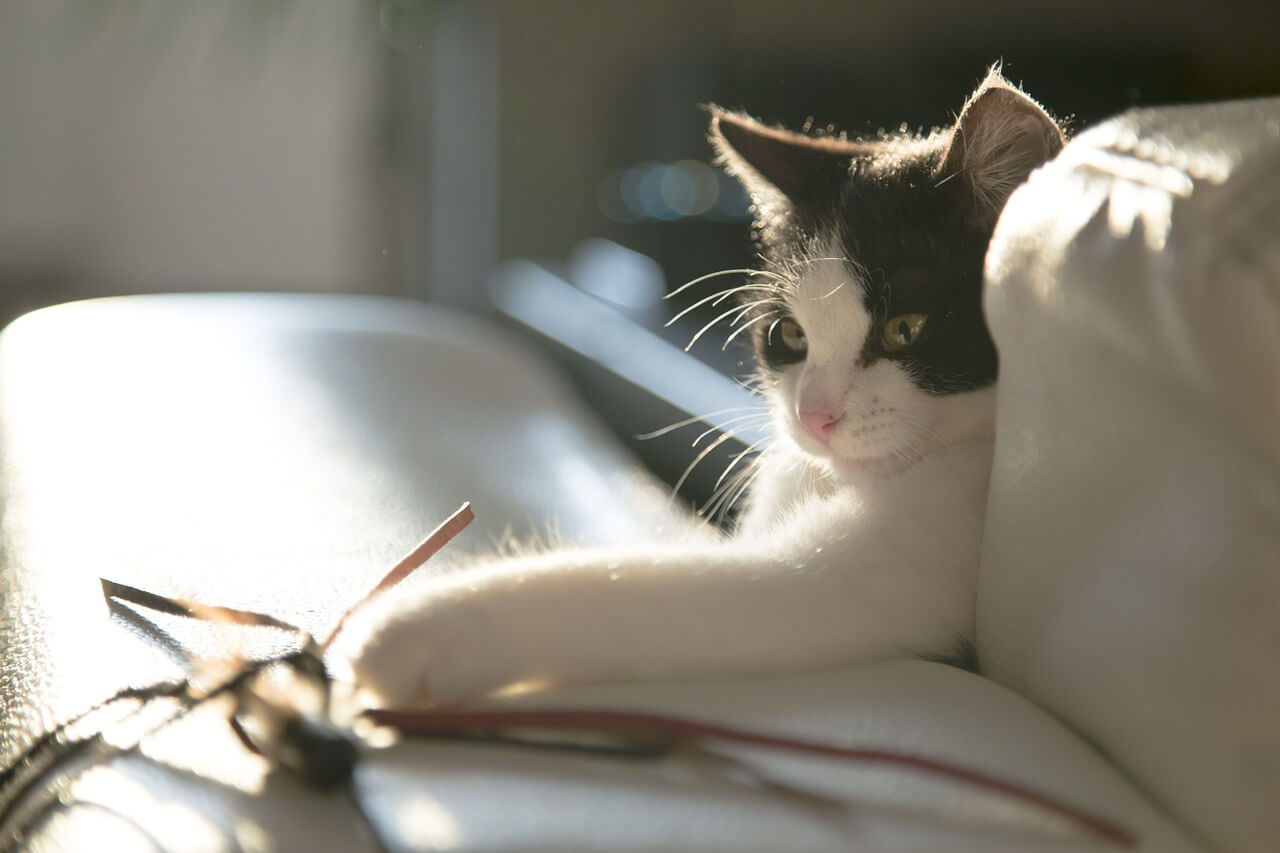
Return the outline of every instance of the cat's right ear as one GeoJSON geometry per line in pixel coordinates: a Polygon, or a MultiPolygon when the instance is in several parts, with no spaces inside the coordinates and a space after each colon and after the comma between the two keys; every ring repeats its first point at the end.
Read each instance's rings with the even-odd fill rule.
{"type": "Polygon", "coordinates": [[[746,116],[729,112],[716,107],[708,107],[711,113],[710,132],[711,142],[727,171],[741,182],[761,216],[770,216],[782,203],[801,208],[813,205],[837,191],[843,177],[847,176],[852,161],[848,143],[832,138],[815,138],[766,126],[746,116]]]}
{"type": "Polygon", "coordinates": [[[1032,171],[1057,154],[1064,144],[1064,135],[1060,126],[1040,105],[1003,77],[998,66],[993,66],[982,83],[967,101],[958,118],[939,170],[944,175],[963,175],[984,218],[994,220],[1012,191],[1027,179],[1032,171]]]}

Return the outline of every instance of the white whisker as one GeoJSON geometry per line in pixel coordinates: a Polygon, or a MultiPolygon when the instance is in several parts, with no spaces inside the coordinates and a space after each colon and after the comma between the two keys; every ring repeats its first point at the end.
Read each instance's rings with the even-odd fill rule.
{"type": "Polygon", "coordinates": [[[722,444],[733,437],[730,433],[724,433],[702,450],[684,470],[672,488],[671,499],[673,503],[681,488],[696,466],[713,451],[722,444]]]}
{"type": "Polygon", "coordinates": [[[721,321],[735,314],[742,314],[754,307],[772,302],[772,299],[757,300],[740,307],[736,306],[734,308],[722,313],[702,327],[693,337],[684,349],[687,353],[707,331],[721,321]]]}
{"type": "Polygon", "coordinates": [[[718,478],[713,488],[718,488],[725,479],[740,462],[745,457],[756,450],[766,439],[762,438],[752,443],[742,451],[735,455],[718,478]]]}
{"type": "Polygon", "coordinates": [[[847,279],[840,282],[837,286],[822,296],[814,298],[812,301],[819,301],[827,299],[834,295],[842,289],[849,283],[847,279]]]}
{"type": "Polygon", "coordinates": [[[683,317],[705,304],[709,303],[717,305],[736,293],[753,290],[773,292],[777,289],[769,285],[753,284],[747,284],[714,293],[699,300],[686,307],[673,316],[664,325],[669,327],[683,317]]]}
{"type": "Polygon", "coordinates": [[[717,523],[723,524],[727,512],[729,499],[735,488],[741,484],[744,477],[749,477],[751,469],[743,469],[735,474],[728,482],[714,493],[703,506],[699,508],[698,514],[717,523]]]}
{"type": "MultiPolygon", "coordinates": [[[[771,313],[766,313],[760,315],[745,323],[729,335],[722,346],[720,351],[726,351],[730,343],[739,335],[757,323],[765,320],[773,318],[778,315],[771,313]]],[[[778,321],[782,318],[778,316],[778,321]]]]}
{"type": "Polygon", "coordinates": [[[771,419],[769,412],[754,411],[748,414],[737,416],[727,420],[719,425],[714,425],[704,431],[692,442],[691,447],[696,447],[708,436],[718,431],[736,434],[736,425],[741,422],[750,423],[754,420],[759,420],[763,425],[767,425],[771,419]],[[735,428],[731,429],[729,424],[734,424],[735,428]]]}
{"type": "Polygon", "coordinates": [[[852,259],[846,256],[824,256],[822,257],[806,258],[799,260],[801,265],[819,262],[832,262],[855,263],[852,259]]]}
{"type": "Polygon", "coordinates": [[[647,433],[638,434],[634,436],[636,440],[648,440],[662,436],[684,427],[699,423],[709,422],[709,419],[734,412],[745,411],[755,413],[755,407],[749,406],[735,406],[690,417],[647,433]]]}
{"type": "Polygon", "coordinates": [[[770,277],[780,280],[782,277],[775,273],[766,270],[750,269],[731,269],[712,272],[688,281],[670,292],[664,298],[668,299],[702,282],[718,277],[729,275],[741,275],[770,277]]]}
{"type": "Polygon", "coordinates": [[[713,493],[712,497],[700,511],[700,514],[723,523],[734,506],[748,490],[760,474],[761,469],[757,457],[751,460],[746,467],[738,471],[713,493]]]}
{"type": "Polygon", "coordinates": [[[740,477],[748,473],[750,469],[743,469],[730,478],[728,482],[715,488],[707,500],[698,510],[698,514],[705,517],[714,518],[718,507],[735,485],[740,481],[740,477]]]}
{"type": "Polygon", "coordinates": [[[728,500],[722,508],[722,518],[728,514],[742,497],[747,493],[752,485],[758,477],[761,469],[759,465],[753,464],[747,471],[740,484],[731,494],[728,500]]]}
{"type": "Polygon", "coordinates": [[[762,395],[767,391],[769,380],[764,376],[758,374],[747,379],[735,377],[734,382],[748,392],[758,396],[762,395]]]}
{"type": "Polygon", "coordinates": [[[769,327],[766,334],[766,343],[771,344],[772,342],[772,336],[776,327],[786,316],[778,316],[769,327]]]}

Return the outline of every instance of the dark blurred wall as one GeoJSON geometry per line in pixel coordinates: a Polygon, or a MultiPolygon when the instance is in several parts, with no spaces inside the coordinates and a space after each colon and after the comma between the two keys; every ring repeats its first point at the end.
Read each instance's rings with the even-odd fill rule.
{"type": "Polygon", "coordinates": [[[676,196],[710,180],[702,103],[715,102],[796,127],[810,117],[855,133],[945,123],[992,60],[1003,59],[1008,74],[1078,128],[1128,106],[1280,92],[1273,5],[1124,4],[1092,0],[1054,4],[721,0],[213,0],[187,4],[158,0],[0,0],[0,314],[63,298],[146,290],[261,289],[390,291],[484,308],[484,283],[494,263],[513,256],[564,260],[581,240],[606,237],[657,259],[669,283],[750,260],[742,197],[722,179],[712,208],[623,210],[620,193],[638,181],[651,197],[658,180],[673,179],[676,196]]]}
{"type": "Polygon", "coordinates": [[[715,102],[796,127],[811,116],[857,134],[906,123],[927,128],[948,121],[990,62],[1003,58],[1007,74],[1077,129],[1133,104],[1160,104],[1280,92],[1274,4],[1228,8],[1220,4],[1128,4],[1093,1],[1051,4],[953,3],[727,0],[539,0],[490,3],[498,23],[499,153],[498,256],[562,257],[585,236],[604,236],[659,258],[674,281],[743,260],[749,250],[741,224],[704,217],[617,222],[605,215],[597,198],[601,182],[612,172],[642,161],[708,160],[700,103],[715,102]]]}

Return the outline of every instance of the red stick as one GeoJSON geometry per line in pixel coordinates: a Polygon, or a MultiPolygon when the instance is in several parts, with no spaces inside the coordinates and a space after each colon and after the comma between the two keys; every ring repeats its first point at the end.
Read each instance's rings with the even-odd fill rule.
{"type": "Polygon", "coordinates": [[[469,501],[465,503],[434,530],[416,547],[396,564],[372,589],[342,614],[337,623],[321,645],[321,649],[327,649],[340,632],[350,614],[364,604],[377,593],[400,582],[428,560],[475,519],[469,501]]]}
{"type": "Polygon", "coordinates": [[[1118,824],[1021,785],[959,765],[890,750],[847,747],[817,741],[770,734],[660,714],[607,710],[552,709],[493,711],[429,711],[370,709],[363,714],[376,724],[385,725],[407,734],[459,734],[518,727],[681,739],[711,739],[830,758],[907,768],[989,791],[1052,813],[1086,832],[1122,847],[1136,846],[1136,836],[1118,824]]]}

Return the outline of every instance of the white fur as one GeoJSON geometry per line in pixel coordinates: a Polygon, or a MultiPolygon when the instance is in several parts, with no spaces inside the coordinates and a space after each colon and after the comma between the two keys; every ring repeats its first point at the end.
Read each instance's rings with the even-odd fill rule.
{"type": "Polygon", "coordinates": [[[409,589],[392,589],[353,616],[338,643],[358,683],[378,703],[449,702],[522,682],[579,683],[832,666],[916,654],[947,654],[973,632],[974,591],[991,456],[993,390],[936,398],[915,389],[901,368],[883,360],[863,370],[854,363],[870,325],[856,268],[844,261],[815,260],[801,264],[788,303],[810,339],[810,358],[783,371],[764,391],[773,409],[777,438],[764,452],[740,529],[727,541],[692,532],[684,542],[645,549],[558,550],[495,561],[409,589]],[[810,438],[798,425],[795,408],[805,396],[821,395],[845,414],[827,448],[810,438]]]}

